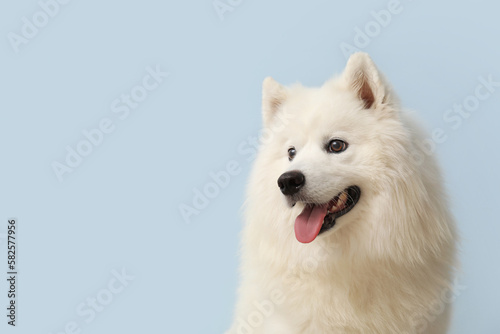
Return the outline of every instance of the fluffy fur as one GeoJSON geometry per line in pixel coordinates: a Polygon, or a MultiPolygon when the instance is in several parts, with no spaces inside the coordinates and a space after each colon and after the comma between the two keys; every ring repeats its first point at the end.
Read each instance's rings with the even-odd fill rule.
{"type": "Polygon", "coordinates": [[[456,232],[443,189],[440,173],[434,158],[424,153],[418,146],[425,138],[416,123],[403,111],[393,91],[367,54],[357,53],[351,56],[343,73],[318,88],[306,88],[299,85],[285,88],[270,78],[265,79],[263,86],[263,113],[264,127],[260,150],[250,178],[246,208],[246,221],[242,238],[241,286],[233,325],[228,334],[287,334],[408,333],[442,334],[447,331],[451,306],[442,298],[451,287],[455,256],[456,232]],[[294,234],[294,221],[305,206],[300,200],[293,208],[277,186],[279,175],[292,170],[300,170],[307,179],[301,194],[313,203],[325,203],[347,186],[358,185],[362,196],[352,210],[336,220],[335,226],[308,244],[299,243],[294,234]],[[342,154],[328,154],[323,143],[330,138],[341,138],[350,144],[342,154]],[[296,149],[296,157],[289,162],[287,150],[293,145],[296,149]]]}

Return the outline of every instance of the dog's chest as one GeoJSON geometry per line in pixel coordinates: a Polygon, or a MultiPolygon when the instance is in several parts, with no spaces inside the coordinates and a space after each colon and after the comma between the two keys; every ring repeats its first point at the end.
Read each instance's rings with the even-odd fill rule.
{"type": "Polygon", "coordinates": [[[283,303],[279,308],[281,314],[288,315],[288,321],[295,323],[302,330],[301,333],[318,333],[318,329],[332,329],[333,323],[337,329],[344,328],[351,325],[348,320],[356,317],[356,311],[353,307],[352,297],[349,292],[349,286],[336,281],[333,279],[313,277],[305,275],[297,275],[282,284],[286,297],[283,303]]]}

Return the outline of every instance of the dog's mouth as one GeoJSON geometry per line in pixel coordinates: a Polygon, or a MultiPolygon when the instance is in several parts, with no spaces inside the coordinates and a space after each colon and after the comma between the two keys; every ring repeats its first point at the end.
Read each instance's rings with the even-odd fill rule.
{"type": "Polygon", "coordinates": [[[357,203],[360,197],[361,189],[357,186],[350,186],[331,199],[329,202],[321,204],[310,203],[306,203],[304,209],[296,219],[294,229],[297,240],[302,243],[310,243],[320,234],[329,230],[334,227],[337,218],[342,216],[349,212],[357,203]]]}

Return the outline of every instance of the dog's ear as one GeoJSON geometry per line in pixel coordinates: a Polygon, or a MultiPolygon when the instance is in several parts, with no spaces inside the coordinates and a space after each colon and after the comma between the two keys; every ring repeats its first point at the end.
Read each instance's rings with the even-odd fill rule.
{"type": "Polygon", "coordinates": [[[358,52],[351,55],[344,71],[343,76],[346,81],[349,88],[353,89],[363,103],[366,109],[383,107],[386,104],[391,103],[390,98],[391,92],[390,88],[372,60],[367,53],[362,52],[358,52]]]}
{"type": "Polygon", "coordinates": [[[268,126],[280,108],[287,97],[287,89],[270,77],[264,78],[262,89],[262,110],[263,120],[264,126],[268,126]]]}

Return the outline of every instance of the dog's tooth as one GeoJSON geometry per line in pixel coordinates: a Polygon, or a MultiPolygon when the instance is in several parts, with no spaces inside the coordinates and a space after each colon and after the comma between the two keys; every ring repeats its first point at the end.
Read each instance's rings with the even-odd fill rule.
{"type": "Polygon", "coordinates": [[[347,193],[345,192],[341,192],[343,193],[339,196],[339,200],[343,202],[344,203],[346,202],[347,198],[347,193]]]}

